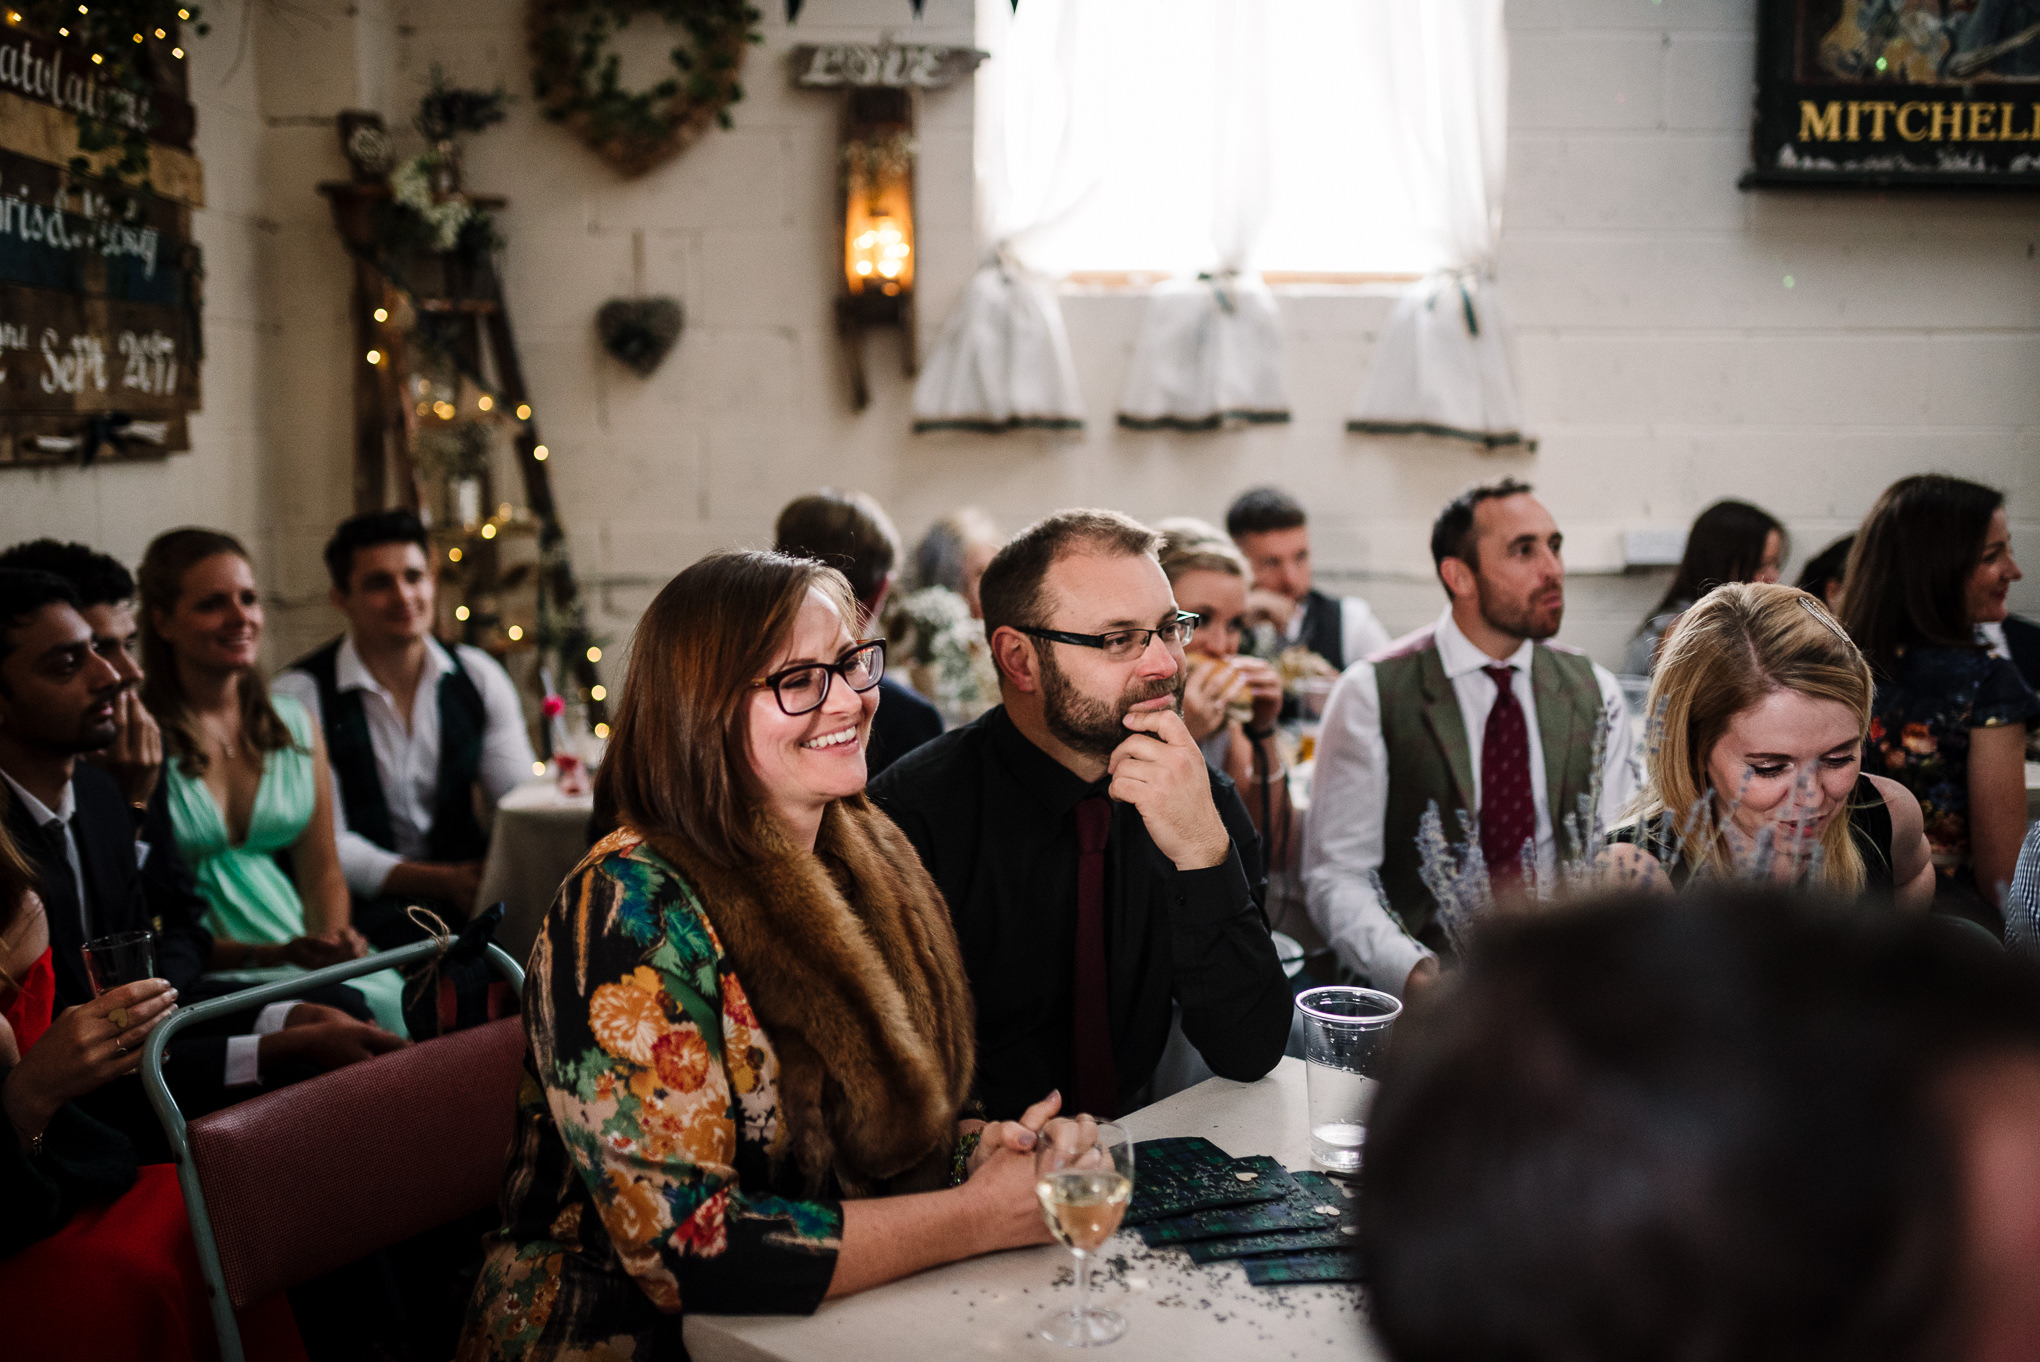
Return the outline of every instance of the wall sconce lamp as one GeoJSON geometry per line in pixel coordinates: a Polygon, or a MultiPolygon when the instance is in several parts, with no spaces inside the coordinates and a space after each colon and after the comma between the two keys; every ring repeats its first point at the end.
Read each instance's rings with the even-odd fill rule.
{"type": "Polygon", "coordinates": [[[913,176],[914,152],[911,97],[905,89],[861,88],[850,91],[842,150],[845,292],[836,302],[837,326],[848,364],[854,408],[862,410],[870,403],[864,358],[865,332],[879,325],[899,327],[904,375],[915,373],[913,176]]]}
{"type": "Polygon", "coordinates": [[[884,43],[801,46],[791,52],[794,83],[801,88],[843,89],[847,92],[840,161],[843,291],[834,304],[838,335],[844,348],[855,409],[863,410],[871,400],[864,355],[866,332],[878,326],[894,326],[900,330],[904,374],[912,376],[916,368],[914,289],[918,260],[914,215],[914,89],[941,89],[968,75],[987,54],[973,49],[884,43]]]}

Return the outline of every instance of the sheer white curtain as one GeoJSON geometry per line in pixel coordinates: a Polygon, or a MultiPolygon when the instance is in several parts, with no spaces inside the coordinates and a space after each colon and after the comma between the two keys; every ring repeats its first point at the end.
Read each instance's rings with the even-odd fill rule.
{"type": "Polygon", "coordinates": [[[1385,330],[1371,371],[1348,422],[1348,430],[1367,433],[1443,435],[1495,447],[1526,445],[1509,354],[1509,333],[1495,281],[1505,163],[1507,78],[1503,0],[1426,0],[1388,5],[1382,19],[1397,109],[1400,159],[1409,187],[1409,208],[1444,265],[1403,296],[1385,330]]]}
{"type": "MultiPolygon", "coordinates": [[[[1268,221],[1271,197],[1267,20],[1263,0],[1217,0],[1210,15],[1208,100],[1212,110],[1210,246],[1215,260],[1193,278],[1177,278],[1157,288],[1150,296],[1121,396],[1118,423],[1134,429],[1210,429],[1233,422],[1282,422],[1290,419],[1283,378],[1280,320],[1272,294],[1251,265],[1268,221]]],[[[1188,27],[1204,16],[1187,4],[1178,17],[1188,27]]]]}
{"type": "Polygon", "coordinates": [[[1078,0],[1033,0],[1014,11],[1005,0],[980,0],[977,11],[979,41],[995,55],[979,71],[975,153],[982,238],[989,243],[985,258],[942,328],[914,389],[914,430],[1080,429],[1081,402],[1058,299],[1051,281],[1033,267],[1031,249],[1042,232],[1084,197],[1085,181],[1075,84],[1079,44],[1078,0]]]}

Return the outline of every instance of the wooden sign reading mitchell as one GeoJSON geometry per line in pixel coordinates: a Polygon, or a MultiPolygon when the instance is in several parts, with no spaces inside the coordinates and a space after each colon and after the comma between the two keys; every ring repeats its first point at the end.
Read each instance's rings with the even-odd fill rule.
{"type": "Polygon", "coordinates": [[[1799,101],[1799,123],[1797,141],[1839,143],[1927,142],[1931,143],[2040,141],[2040,102],[1985,101],[1803,100],[1799,101]]]}

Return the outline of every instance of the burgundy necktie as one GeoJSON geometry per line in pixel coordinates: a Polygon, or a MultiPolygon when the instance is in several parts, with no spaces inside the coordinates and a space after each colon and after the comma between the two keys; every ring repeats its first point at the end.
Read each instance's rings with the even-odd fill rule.
{"type": "Polygon", "coordinates": [[[1071,1116],[1080,1111],[1100,1117],[1116,1116],[1117,1082],[1108,1003],[1105,939],[1105,852],[1112,816],[1111,801],[1101,794],[1081,800],[1076,808],[1078,840],[1077,915],[1074,984],[1074,1025],[1075,1109],[1066,1104],[1063,1113],[1071,1116]]]}
{"type": "Polygon", "coordinates": [[[1527,726],[1524,713],[1512,690],[1513,667],[1500,665],[1483,668],[1498,690],[1487,720],[1483,742],[1479,826],[1482,852],[1494,890],[1517,887],[1523,880],[1523,845],[1535,838],[1536,820],[1530,777],[1527,726]]]}

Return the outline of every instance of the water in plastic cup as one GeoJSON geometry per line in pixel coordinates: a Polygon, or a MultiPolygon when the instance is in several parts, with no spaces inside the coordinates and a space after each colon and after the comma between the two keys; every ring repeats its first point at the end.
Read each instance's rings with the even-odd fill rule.
{"type": "Polygon", "coordinates": [[[1358,987],[1326,986],[1303,991],[1295,1001],[1303,1020],[1311,1148],[1314,1162],[1334,1172],[1356,1172],[1360,1167],[1368,1113],[1378,1086],[1376,1078],[1392,1023],[1402,1010],[1400,1002],[1388,994],[1358,987]]]}

